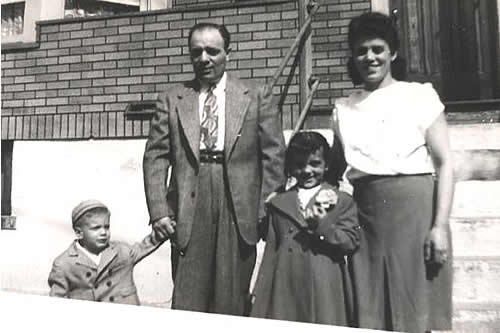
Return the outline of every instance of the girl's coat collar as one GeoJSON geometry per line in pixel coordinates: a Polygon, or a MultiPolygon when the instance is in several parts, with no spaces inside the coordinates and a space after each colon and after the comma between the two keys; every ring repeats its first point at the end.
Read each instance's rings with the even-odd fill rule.
{"type": "MultiPolygon", "coordinates": [[[[269,201],[269,205],[287,215],[302,227],[306,229],[308,225],[307,223],[302,215],[299,210],[298,199],[298,194],[297,187],[293,187],[287,191],[279,194],[269,201]]],[[[313,196],[307,206],[309,208],[316,200],[317,195],[323,190],[332,190],[337,192],[335,187],[327,183],[322,183],[320,188],[317,193],[313,196]]]]}

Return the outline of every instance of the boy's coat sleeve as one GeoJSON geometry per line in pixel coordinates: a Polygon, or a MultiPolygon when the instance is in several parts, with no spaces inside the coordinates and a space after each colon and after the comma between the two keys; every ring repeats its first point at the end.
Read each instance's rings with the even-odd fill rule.
{"type": "Polygon", "coordinates": [[[69,288],[68,282],[59,262],[57,260],[54,261],[52,269],[49,275],[48,282],[50,289],[49,295],[57,297],[67,297],[69,288]]]}

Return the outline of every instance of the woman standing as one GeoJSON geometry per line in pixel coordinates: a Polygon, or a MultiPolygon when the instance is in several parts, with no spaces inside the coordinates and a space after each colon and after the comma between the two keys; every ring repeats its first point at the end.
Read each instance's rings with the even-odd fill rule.
{"type": "Polygon", "coordinates": [[[399,40],[391,19],[381,13],[367,13],[353,19],[349,26],[348,41],[352,56],[348,65],[353,84],[362,84],[364,89],[337,101],[333,113],[333,129],[341,141],[348,166],[345,175],[354,187],[353,195],[359,209],[359,220],[363,231],[360,250],[350,258],[356,296],[357,319],[359,327],[414,332],[422,332],[433,329],[451,330],[451,288],[452,282],[451,251],[451,236],[448,222],[454,189],[453,170],[443,105],[432,85],[403,81],[405,63],[398,55],[399,40]]]}

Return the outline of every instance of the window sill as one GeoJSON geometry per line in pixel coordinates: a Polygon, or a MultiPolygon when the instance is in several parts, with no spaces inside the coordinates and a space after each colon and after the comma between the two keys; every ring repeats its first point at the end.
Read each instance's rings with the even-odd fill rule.
{"type": "Polygon", "coordinates": [[[147,120],[152,118],[155,112],[155,105],[156,105],[155,101],[140,101],[138,102],[133,102],[128,105],[125,111],[125,115],[128,119],[141,120],[147,120]]]}
{"type": "Polygon", "coordinates": [[[12,51],[21,50],[25,50],[34,49],[39,47],[39,43],[37,42],[10,42],[6,43],[2,43],[1,46],[1,52],[4,53],[7,51],[12,52],[12,51]]]}

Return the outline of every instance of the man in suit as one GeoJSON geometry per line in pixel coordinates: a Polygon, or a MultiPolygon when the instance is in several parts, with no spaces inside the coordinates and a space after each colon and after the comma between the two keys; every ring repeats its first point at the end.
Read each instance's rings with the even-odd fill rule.
{"type": "Polygon", "coordinates": [[[263,90],[246,84],[226,73],[225,69],[230,51],[230,35],[224,26],[210,23],[200,23],[191,28],[188,39],[190,54],[195,76],[194,80],[177,85],[159,95],[144,156],[144,180],[146,197],[153,229],[161,235],[169,236],[172,242],[172,268],[174,284],[172,308],[196,311],[243,315],[256,258],[256,244],[259,239],[258,225],[264,214],[264,199],[284,182],[283,165],[285,144],[277,111],[271,104],[271,95],[264,95],[263,90]],[[170,165],[172,169],[170,184],[167,191],[167,172],[170,165]]]}

